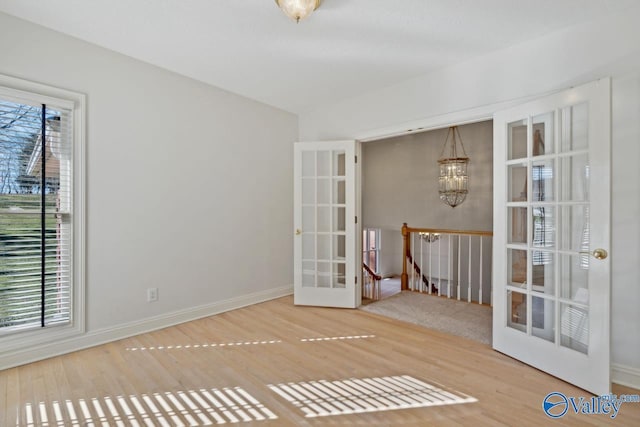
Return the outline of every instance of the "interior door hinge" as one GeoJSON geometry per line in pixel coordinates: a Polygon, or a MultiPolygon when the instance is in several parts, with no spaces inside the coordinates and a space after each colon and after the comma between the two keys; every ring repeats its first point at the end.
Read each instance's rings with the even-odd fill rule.
{"type": "Polygon", "coordinates": [[[355,221],[356,225],[358,222],[358,218],[359,217],[355,216],[355,221]]]}
{"type": "Polygon", "coordinates": [[[358,161],[358,157],[356,154],[355,159],[355,163],[359,162],[358,161]]]}
{"type": "Polygon", "coordinates": [[[358,276],[355,276],[355,283],[357,286],[358,280],[358,276]]]}

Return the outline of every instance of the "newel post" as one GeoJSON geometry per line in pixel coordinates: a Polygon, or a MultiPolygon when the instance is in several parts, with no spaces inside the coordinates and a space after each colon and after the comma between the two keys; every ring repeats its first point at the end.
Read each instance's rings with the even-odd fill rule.
{"type": "Polygon", "coordinates": [[[401,286],[401,290],[408,290],[408,276],[406,267],[406,263],[408,254],[407,252],[408,248],[408,227],[406,223],[403,223],[402,229],[403,243],[403,258],[402,263],[401,286]]]}

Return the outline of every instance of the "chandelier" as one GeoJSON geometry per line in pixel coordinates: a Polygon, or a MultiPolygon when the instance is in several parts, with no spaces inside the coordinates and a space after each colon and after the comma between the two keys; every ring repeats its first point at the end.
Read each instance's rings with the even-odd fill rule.
{"type": "Polygon", "coordinates": [[[467,167],[470,160],[466,154],[457,126],[450,127],[438,161],[439,167],[439,195],[441,200],[451,207],[455,207],[464,201],[468,192],[468,178],[467,167]],[[458,144],[461,149],[461,153],[458,152],[458,144]]]}
{"type": "Polygon", "coordinates": [[[419,232],[419,234],[420,238],[421,238],[429,243],[431,243],[435,242],[439,240],[441,235],[438,233],[423,232],[419,232]]]}
{"type": "Polygon", "coordinates": [[[303,19],[310,15],[314,10],[318,8],[320,4],[320,0],[275,0],[277,4],[284,13],[290,18],[298,22],[303,19]]]}

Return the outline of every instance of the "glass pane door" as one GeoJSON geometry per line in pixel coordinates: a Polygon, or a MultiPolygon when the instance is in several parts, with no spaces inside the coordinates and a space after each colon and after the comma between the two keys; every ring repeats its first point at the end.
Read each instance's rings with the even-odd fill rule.
{"type": "Polygon", "coordinates": [[[509,158],[506,165],[508,191],[506,209],[509,220],[508,249],[508,283],[505,290],[509,306],[508,327],[583,353],[588,351],[588,336],[589,288],[587,272],[589,267],[589,199],[588,194],[589,158],[584,139],[587,132],[587,103],[580,103],[511,122],[507,126],[509,158]],[[555,144],[555,134],[559,135],[560,144],[555,144]],[[562,327],[556,328],[559,318],[562,327]],[[557,282],[564,284],[559,289],[557,282]]]}
{"type": "Polygon", "coordinates": [[[302,240],[304,241],[302,254],[303,276],[302,287],[345,288],[346,241],[345,236],[346,213],[345,186],[345,150],[303,151],[302,174],[302,187],[305,191],[302,206],[302,240]]]}
{"type": "Polygon", "coordinates": [[[498,208],[494,213],[494,348],[595,393],[607,393],[609,386],[609,261],[604,248],[609,246],[610,211],[609,190],[609,89],[607,79],[533,101],[496,114],[494,118],[494,195],[498,208]]]}
{"type": "Polygon", "coordinates": [[[301,143],[296,144],[296,220],[300,224],[296,229],[294,245],[301,248],[295,259],[296,271],[301,273],[294,294],[297,303],[308,305],[320,305],[345,306],[345,301],[340,301],[340,292],[331,293],[331,290],[355,289],[355,286],[348,286],[347,274],[355,283],[355,273],[349,272],[354,269],[352,249],[355,240],[352,234],[355,230],[354,201],[355,194],[354,157],[354,142],[301,143]]]}

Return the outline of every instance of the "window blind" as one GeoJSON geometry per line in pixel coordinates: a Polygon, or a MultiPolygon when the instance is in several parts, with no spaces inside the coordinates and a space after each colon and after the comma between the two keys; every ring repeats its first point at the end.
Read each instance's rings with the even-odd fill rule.
{"type": "Polygon", "coordinates": [[[71,216],[72,208],[71,191],[72,115],[70,110],[52,105],[22,103],[7,99],[0,99],[0,334],[31,328],[38,328],[71,323],[71,251],[72,237],[71,216]]]}

